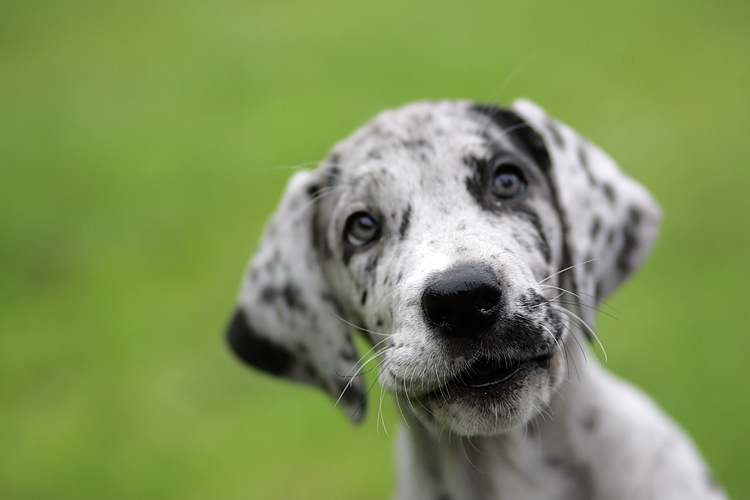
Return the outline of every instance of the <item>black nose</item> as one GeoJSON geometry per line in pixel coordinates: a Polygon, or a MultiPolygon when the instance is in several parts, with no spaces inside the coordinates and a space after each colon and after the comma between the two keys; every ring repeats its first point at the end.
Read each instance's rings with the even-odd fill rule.
{"type": "Polygon", "coordinates": [[[502,290],[493,273],[487,269],[470,267],[446,271],[428,284],[422,296],[422,307],[427,320],[443,334],[452,337],[466,337],[475,339],[483,333],[489,330],[496,321],[501,308],[502,290]]]}

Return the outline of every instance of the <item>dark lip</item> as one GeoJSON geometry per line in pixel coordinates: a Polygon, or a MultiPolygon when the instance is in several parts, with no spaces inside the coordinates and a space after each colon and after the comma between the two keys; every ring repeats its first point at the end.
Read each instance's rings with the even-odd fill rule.
{"type": "Polygon", "coordinates": [[[472,388],[485,388],[501,384],[511,379],[520,372],[530,370],[537,367],[545,370],[549,370],[553,351],[536,357],[524,360],[515,360],[484,356],[480,357],[459,374],[450,384],[472,388]]]}

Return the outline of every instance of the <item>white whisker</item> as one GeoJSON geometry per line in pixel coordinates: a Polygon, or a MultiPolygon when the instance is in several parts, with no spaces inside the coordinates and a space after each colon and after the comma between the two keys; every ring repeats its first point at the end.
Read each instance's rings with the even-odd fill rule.
{"type": "Polygon", "coordinates": [[[597,260],[601,257],[596,257],[586,261],[576,264],[570,266],[548,276],[537,283],[539,285],[550,279],[555,276],[572,269],[586,264],[597,260]]]}

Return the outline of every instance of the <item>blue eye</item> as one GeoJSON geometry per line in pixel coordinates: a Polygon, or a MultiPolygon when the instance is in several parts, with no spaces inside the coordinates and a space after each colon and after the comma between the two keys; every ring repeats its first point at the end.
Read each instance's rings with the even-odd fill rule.
{"type": "Polygon", "coordinates": [[[356,212],[347,219],[345,226],[345,238],[348,243],[356,247],[362,247],[373,241],[379,236],[380,230],[378,223],[366,212],[356,212]]]}
{"type": "Polygon", "coordinates": [[[501,164],[495,171],[492,186],[492,194],[499,198],[508,199],[516,197],[522,194],[526,190],[527,184],[525,177],[517,166],[512,164],[501,164]]]}

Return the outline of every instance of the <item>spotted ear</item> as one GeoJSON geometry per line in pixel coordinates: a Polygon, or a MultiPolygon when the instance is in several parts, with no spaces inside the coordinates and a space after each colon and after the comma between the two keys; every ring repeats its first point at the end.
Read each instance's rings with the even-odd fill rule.
{"type": "Polygon", "coordinates": [[[270,220],[261,239],[257,252],[250,263],[242,284],[236,312],[228,328],[228,343],[235,354],[250,365],[275,375],[318,386],[331,395],[355,423],[359,422],[364,414],[364,387],[360,378],[352,378],[358,368],[356,352],[346,325],[341,319],[322,272],[322,267],[313,244],[314,195],[317,190],[315,172],[300,171],[291,178],[277,210],[270,220]]]}
{"type": "MultiPolygon", "coordinates": [[[[614,291],[624,280],[641,266],[650,252],[657,236],[661,214],[660,209],[650,194],[643,186],[624,174],[608,155],[567,126],[549,117],[541,108],[526,100],[516,100],[511,108],[542,137],[551,161],[550,176],[555,189],[566,234],[566,244],[571,268],[569,273],[582,301],[599,303],[614,291]]],[[[581,312],[589,324],[593,324],[593,308],[582,308],[581,312]]]]}

